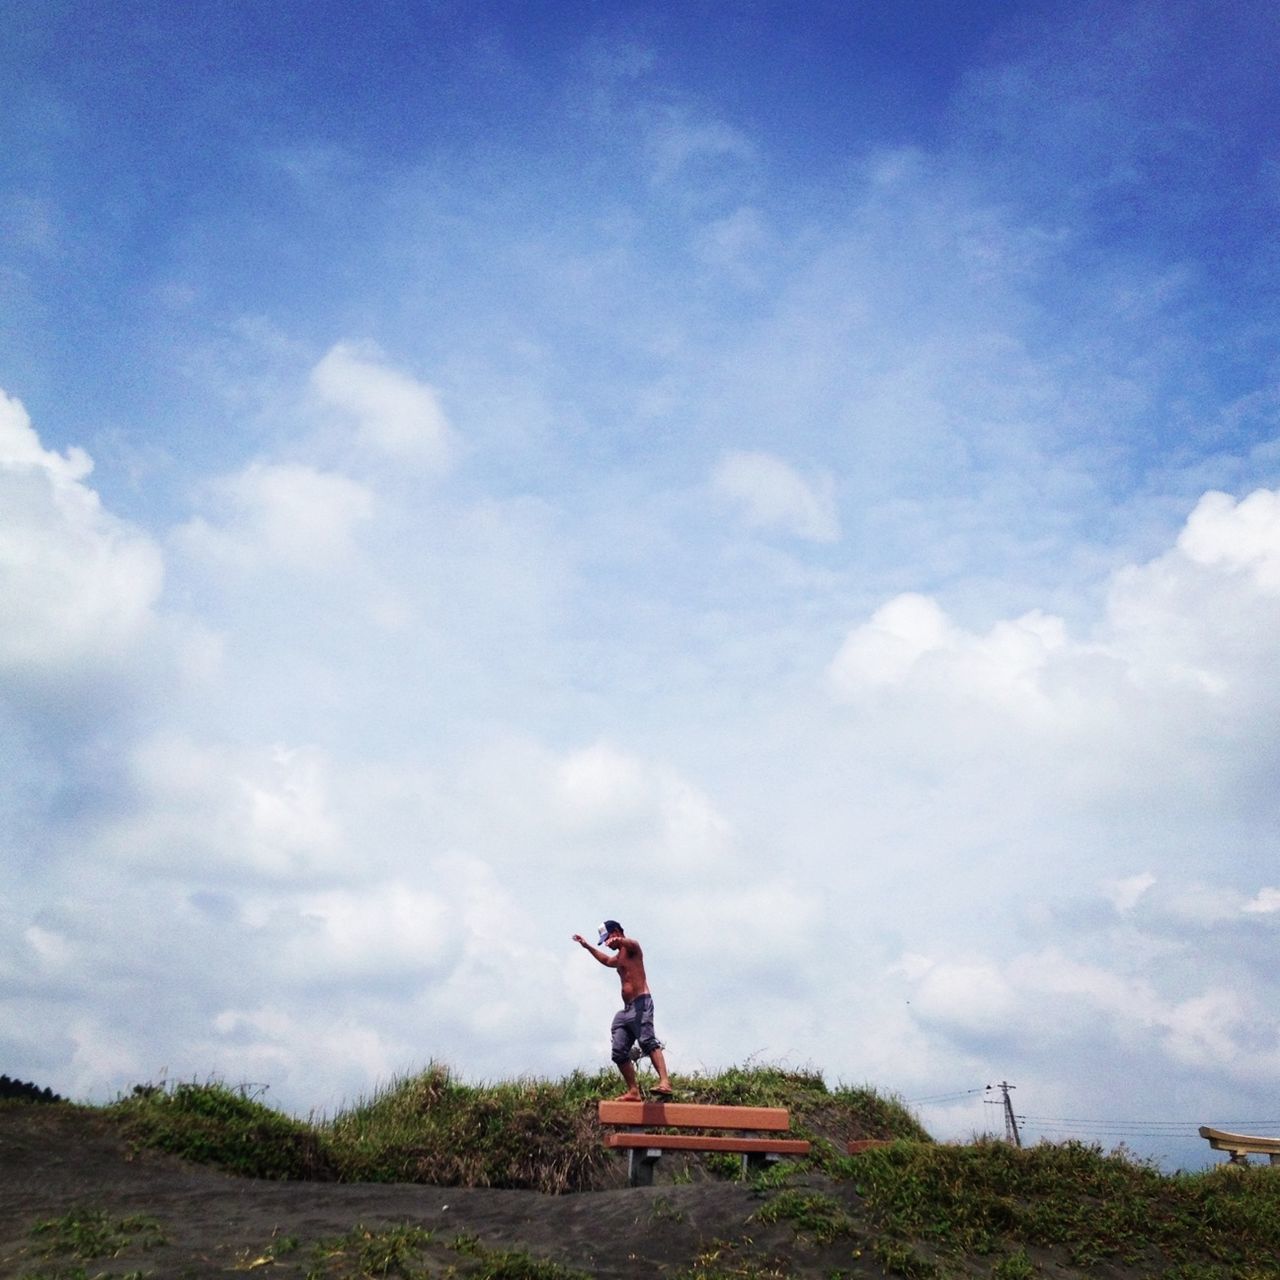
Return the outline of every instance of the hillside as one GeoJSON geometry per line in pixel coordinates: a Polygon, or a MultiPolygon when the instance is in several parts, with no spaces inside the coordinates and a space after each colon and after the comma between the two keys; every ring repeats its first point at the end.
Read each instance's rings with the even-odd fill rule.
{"type": "Polygon", "coordinates": [[[330,1280],[377,1276],[552,1280],[667,1275],[681,1280],[980,1276],[1003,1280],[1074,1276],[1243,1280],[1280,1275],[1280,1178],[1264,1167],[1172,1176],[1077,1144],[1017,1151],[991,1141],[962,1146],[934,1144],[902,1107],[870,1090],[829,1089],[817,1075],[753,1069],[679,1082],[705,1100],[788,1105],[796,1130],[814,1138],[814,1157],[748,1183],[724,1162],[664,1159],[654,1188],[624,1188],[620,1161],[602,1148],[593,1104],[614,1083],[607,1075],[483,1086],[462,1086],[438,1066],[328,1120],[302,1124],[218,1084],[139,1090],[109,1108],[0,1103],[0,1276],[37,1280],[225,1276],[239,1271],[330,1280]],[[852,1136],[895,1138],[894,1144],[853,1157],[839,1154],[852,1136]]]}

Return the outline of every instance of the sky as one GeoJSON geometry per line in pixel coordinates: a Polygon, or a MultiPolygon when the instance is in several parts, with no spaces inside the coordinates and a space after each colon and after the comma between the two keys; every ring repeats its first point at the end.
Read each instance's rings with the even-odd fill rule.
{"type": "Polygon", "coordinates": [[[570,940],[612,916],[644,944],[666,1058],[678,1074],[767,1062],[898,1095],[944,1140],[1004,1129],[993,1085],[1010,1082],[1024,1140],[1083,1138],[1183,1169],[1215,1162],[1195,1126],[1280,1133],[1280,681],[1280,140],[1280,9],[1177,1],[582,3],[189,4],[0,3],[0,1070],[76,1098],[103,1102],[141,1082],[212,1079],[266,1086],[271,1105],[326,1115],[435,1060],[476,1081],[607,1066],[615,980],[570,940]]]}

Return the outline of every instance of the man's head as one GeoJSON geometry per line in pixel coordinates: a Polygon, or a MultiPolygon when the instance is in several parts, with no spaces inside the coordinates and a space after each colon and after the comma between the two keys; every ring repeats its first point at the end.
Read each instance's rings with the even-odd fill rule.
{"type": "Polygon", "coordinates": [[[598,941],[600,945],[610,945],[616,938],[624,937],[624,930],[620,923],[615,920],[605,920],[599,928],[598,941]]]}

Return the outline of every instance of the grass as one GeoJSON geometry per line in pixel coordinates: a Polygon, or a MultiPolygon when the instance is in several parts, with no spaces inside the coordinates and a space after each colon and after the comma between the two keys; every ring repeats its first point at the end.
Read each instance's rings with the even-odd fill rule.
{"type": "Polygon", "coordinates": [[[322,1125],[319,1131],[342,1178],[363,1181],[408,1181],[447,1185],[528,1189],[557,1193],[598,1185],[609,1168],[609,1153],[602,1149],[594,1104],[617,1088],[609,1075],[574,1073],[559,1081],[523,1080],[480,1086],[462,1084],[443,1066],[433,1065],[417,1076],[403,1079],[322,1125]]]}
{"type": "Polygon", "coordinates": [[[181,1083],[166,1088],[140,1086],[108,1109],[122,1124],[136,1143],[175,1154],[196,1162],[213,1164],[243,1176],[271,1179],[313,1179],[337,1176],[324,1142],[311,1126],[275,1111],[241,1089],[213,1083],[181,1083]]]}
{"type": "Polygon", "coordinates": [[[1275,1275],[1280,1249],[1280,1182],[1269,1169],[1222,1170],[1170,1176],[1122,1154],[1104,1155],[1098,1147],[1075,1143],[1016,1149],[995,1141],[982,1141],[966,1146],[897,1144],[873,1150],[845,1163],[844,1171],[869,1202],[883,1241],[902,1243],[924,1241],[951,1258],[995,1255],[1003,1280],[1014,1280],[1027,1273],[1026,1248],[1052,1249],[1077,1269],[1101,1265],[1156,1266],[1182,1280],[1243,1280],[1257,1271],[1275,1275]]]}
{"type": "Polygon", "coordinates": [[[826,1193],[793,1189],[786,1189],[778,1193],[763,1207],[752,1215],[749,1221],[770,1224],[782,1221],[789,1221],[798,1235],[812,1240],[818,1244],[830,1244],[838,1238],[857,1235],[857,1224],[841,1203],[826,1193]]]}
{"type": "Polygon", "coordinates": [[[167,1242],[158,1222],[145,1215],[114,1216],[100,1209],[77,1208],[60,1217],[38,1222],[31,1231],[34,1252],[55,1262],[22,1273],[21,1280],[142,1280],[143,1272],[134,1270],[120,1275],[96,1268],[91,1272],[80,1263],[118,1258],[124,1252],[146,1251],[167,1242]]]}
{"type": "Polygon", "coordinates": [[[421,1255],[434,1238],[431,1231],[407,1224],[376,1230],[358,1225],[343,1236],[320,1241],[315,1245],[306,1280],[345,1280],[366,1277],[402,1276],[407,1280],[428,1274],[421,1264],[421,1255]]]}
{"type": "Polygon", "coordinates": [[[406,1223],[375,1228],[359,1225],[343,1235],[318,1242],[313,1249],[306,1280],[381,1280],[385,1277],[397,1277],[401,1280],[424,1280],[440,1274],[461,1276],[468,1280],[589,1280],[584,1274],[545,1259],[539,1259],[522,1250],[493,1250],[482,1247],[472,1235],[460,1235],[445,1243],[434,1232],[406,1223]],[[439,1250],[451,1251],[456,1257],[455,1263],[440,1267],[439,1250]]]}
{"type": "MultiPolygon", "coordinates": [[[[1073,1142],[1019,1150],[989,1139],[965,1145],[934,1144],[902,1103],[871,1088],[829,1088],[817,1072],[754,1066],[675,1079],[682,1096],[703,1102],[788,1107],[794,1133],[809,1137],[815,1149],[810,1160],[779,1165],[748,1184],[762,1202],[751,1218],[756,1224],[790,1222],[798,1238],[818,1248],[857,1247],[885,1273],[922,1279],[978,1272],[995,1280],[1029,1280],[1048,1264],[1082,1273],[1122,1269],[1165,1280],[1255,1280],[1280,1273],[1280,1174],[1262,1167],[1170,1175],[1125,1155],[1073,1142]],[[848,1157],[843,1145],[851,1137],[889,1138],[891,1144],[848,1157]],[[811,1185],[815,1173],[825,1174],[839,1199],[811,1185]]],[[[247,1091],[215,1083],[139,1089],[108,1109],[139,1142],[255,1177],[395,1181],[568,1192],[618,1186],[621,1165],[603,1145],[595,1104],[618,1091],[612,1072],[574,1073],[558,1081],[528,1079],[477,1085],[461,1083],[443,1066],[433,1065],[328,1118],[304,1121],[279,1114],[247,1091]]],[[[487,1253],[475,1241],[431,1242],[379,1229],[363,1241],[344,1238],[314,1260],[316,1277],[414,1274],[423,1250],[446,1249],[451,1266],[472,1275],[551,1280],[550,1265],[524,1255],[487,1253]]],[[[772,1275],[777,1268],[742,1241],[706,1249],[684,1274],[686,1280],[772,1275]]],[[[50,1226],[51,1239],[123,1231],[120,1221],[50,1226]]],[[[741,1177],[738,1160],[709,1157],[692,1166],[695,1176],[741,1177]]],[[[658,1228],[681,1211],[660,1200],[647,1210],[658,1228]]]]}
{"type": "MultiPolygon", "coordinates": [[[[276,1112],[248,1091],[216,1082],[139,1087],[109,1108],[136,1142],[247,1176],[277,1179],[326,1179],[525,1189],[557,1194],[617,1185],[619,1162],[603,1145],[595,1104],[617,1093],[619,1083],[614,1072],[573,1073],[557,1081],[526,1079],[478,1085],[460,1083],[447,1068],[435,1063],[417,1075],[403,1078],[330,1118],[308,1123],[276,1112]]],[[[831,1091],[817,1073],[755,1067],[731,1069],[714,1075],[674,1077],[680,1095],[706,1102],[789,1107],[795,1132],[814,1141],[816,1164],[832,1166],[850,1135],[927,1137],[902,1105],[868,1089],[831,1091]]],[[[702,1164],[713,1177],[739,1178],[741,1162],[734,1156],[702,1164]]]]}
{"type": "Polygon", "coordinates": [[[102,1210],[78,1208],[60,1217],[38,1222],[31,1233],[37,1252],[46,1257],[60,1256],[78,1260],[113,1258],[130,1249],[148,1250],[166,1242],[158,1221],[144,1215],[115,1217],[102,1210]]]}
{"type": "Polygon", "coordinates": [[[759,1256],[747,1243],[739,1242],[714,1241],[696,1255],[690,1267],[675,1273],[674,1280],[789,1280],[792,1272],[783,1260],[759,1256]]]}

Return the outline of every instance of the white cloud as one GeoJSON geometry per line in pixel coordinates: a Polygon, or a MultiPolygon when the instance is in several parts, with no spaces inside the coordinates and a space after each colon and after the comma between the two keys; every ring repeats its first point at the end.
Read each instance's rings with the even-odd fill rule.
{"type": "Polygon", "coordinates": [[[123,864],[219,882],[244,871],[273,880],[294,882],[355,872],[339,815],[335,814],[330,759],[315,747],[236,748],[226,745],[197,743],[185,737],[166,733],[137,744],[128,763],[130,780],[143,802],[139,812],[122,814],[102,836],[102,848],[123,864]]]}
{"type": "Polygon", "coordinates": [[[1178,548],[1195,564],[1249,573],[1258,587],[1267,592],[1280,592],[1280,491],[1258,490],[1237,503],[1230,495],[1219,492],[1208,493],[1201,498],[1178,539],[1178,548]]]}
{"type": "MultiPolygon", "coordinates": [[[[1055,660],[1068,645],[1063,620],[1034,611],[1016,619],[996,623],[985,635],[968,632],[956,625],[933,599],[909,592],[886,603],[866,623],[850,632],[829,666],[827,675],[835,693],[850,700],[880,690],[915,687],[950,701],[970,697],[1019,716],[1038,716],[1052,709],[1056,694],[1048,678],[1055,660]]],[[[1072,656],[1085,652],[1077,646],[1072,656]]]]}
{"type": "Polygon", "coordinates": [[[1268,914],[1280,912],[1280,888],[1272,887],[1263,887],[1260,892],[1241,909],[1246,913],[1255,914],[1268,914]]]}
{"type": "Polygon", "coordinates": [[[1063,619],[1036,611],[995,624],[985,634],[960,628],[931,598],[909,593],[885,603],[865,623],[851,630],[827,669],[832,688],[839,696],[853,700],[886,690],[914,691],[956,706],[970,700],[1010,712],[1037,715],[1062,727],[1098,724],[1097,716],[1112,720],[1122,707],[1152,715],[1171,714],[1181,698],[1203,699],[1205,707],[1275,697],[1270,672],[1280,604],[1269,576],[1272,556],[1280,557],[1280,522],[1271,519],[1280,494],[1262,490],[1238,505],[1219,495],[1208,495],[1198,503],[1174,549],[1144,565],[1123,567],[1112,576],[1105,615],[1086,639],[1071,637],[1063,619]],[[1162,709],[1145,705],[1157,693],[1173,699],[1162,709]]]}
{"type": "Polygon", "coordinates": [[[959,638],[958,632],[936,601],[916,593],[907,593],[891,600],[877,610],[868,622],[849,633],[828,670],[833,686],[841,693],[852,694],[860,688],[900,684],[910,675],[919,659],[925,654],[953,649],[959,638]]]}
{"type": "Polygon", "coordinates": [[[751,288],[760,285],[762,273],[762,256],[770,248],[770,235],[763,217],[757,209],[745,206],[724,217],[713,220],[697,232],[694,238],[694,252],[707,266],[725,274],[743,287],[751,288]]]}
{"type": "Polygon", "coordinates": [[[913,1008],[916,1016],[933,1025],[945,1027],[950,1033],[970,1037],[1003,1033],[1015,1011],[1015,996],[1009,981],[995,964],[982,962],[948,961],[932,961],[921,967],[917,958],[913,1008]]]}
{"type": "Polygon", "coordinates": [[[448,469],[455,452],[454,433],[439,402],[438,394],[433,387],[387,366],[376,352],[366,354],[350,344],[338,343],[312,369],[311,385],[320,402],[353,419],[362,443],[401,463],[414,463],[440,474],[448,469]]]}
{"type": "Polygon", "coordinates": [[[732,451],[724,455],[716,465],[711,480],[713,492],[737,508],[749,527],[777,530],[807,540],[822,543],[836,542],[841,535],[834,497],[834,482],[829,474],[819,472],[807,480],[782,459],[765,452],[732,451]]]}
{"type": "Polygon", "coordinates": [[[211,491],[223,514],[217,523],[198,517],[177,530],[178,544],[208,559],[250,569],[276,563],[313,573],[328,573],[354,555],[356,530],[375,515],[375,497],[369,488],[339,473],[320,471],[308,465],[255,462],[238,473],[215,482],[211,491]]]}
{"type": "Polygon", "coordinates": [[[615,846],[621,840],[648,864],[695,874],[720,860],[730,848],[730,826],[707,796],[669,767],[643,761],[602,742],[565,757],[555,768],[553,793],[556,814],[565,831],[577,841],[606,841],[615,846]]]}
{"type": "Polygon", "coordinates": [[[334,976],[347,980],[375,978],[383,982],[405,978],[418,981],[446,974],[453,966],[460,941],[453,903],[436,892],[397,880],[364,884],[359,888],[337,888],[317,893],[301,893],[286,911],[264,904],[270,912],[268,927],[286,939],[282,961],[296,981],[323,981],[334,976]]]}
{"type": "Polygon", "coordinates": [[[1149,872],[1104,881],[1102,887],[1117,911],[1121,914],[1131,912],[1143,897],[1157,882],[1157,878],[1149,872]]]}
{"type": "Polygon", "coordinates": [[[556,782],[556,795],[559,806],[569,824],[576,827],[602,829],[631,823],[642,813],[648,802],[648,784],[640,761],[619,751],[604,742],[567,757],[559,767],[556,782]]]}
{"type": "Polygon", "coordinates": [[[124,659],[151,628],[165,570],[159,550],[146,536],[105,512],[96,493],[84,482],[93,465],[84,451],[74,448],[62,455],[43,449],[22,404],[0,392],[0,670],[47,680],[83,675],[124,659]]]}
{"type": "Polygon", "coordinates": [[[666,111],[653,126],[650,134],[651,178],[656,185],[665,185],[689,176],[689,171],[727,163],[740,165],[754,161],[757,156],[757,147],[750,137],[735,127],[719,120],[693,120],[682,110],[672,108],[666,111]]]}

